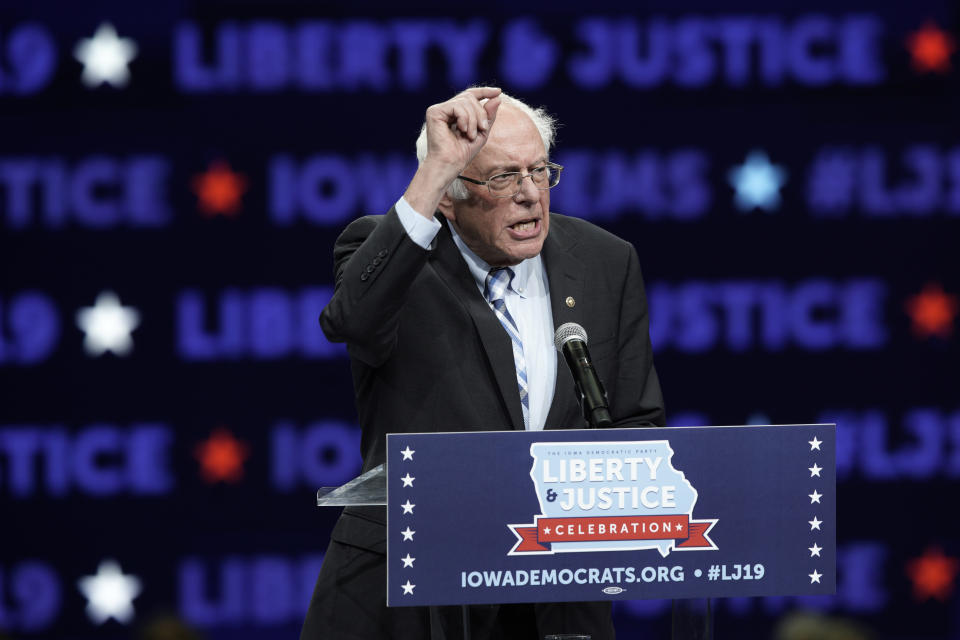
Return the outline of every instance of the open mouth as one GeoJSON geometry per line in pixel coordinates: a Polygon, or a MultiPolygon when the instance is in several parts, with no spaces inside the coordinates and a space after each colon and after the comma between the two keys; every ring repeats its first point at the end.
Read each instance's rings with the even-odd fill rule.
{"type": "Polygon", "coordinates": [[[538,238],[541,232],[541,221],[538,217],[534,219],[522,220],[508,227],[509,235],[516,241],[524,241],[538,238]]]}

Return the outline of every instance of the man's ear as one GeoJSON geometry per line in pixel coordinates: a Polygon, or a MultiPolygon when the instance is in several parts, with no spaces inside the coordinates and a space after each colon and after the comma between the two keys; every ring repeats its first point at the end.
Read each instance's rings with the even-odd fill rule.
{"type": "Polygon", "coordinates": [[[455,215],[453,199],[445,192],[437,207],[448,221],[455,221],[455,215]]]}

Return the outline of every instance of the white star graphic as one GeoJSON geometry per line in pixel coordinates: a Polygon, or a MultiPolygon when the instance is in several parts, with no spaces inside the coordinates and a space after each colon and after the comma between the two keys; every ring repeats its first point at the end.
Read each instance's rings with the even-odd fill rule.
{"type": "Polygon", "coordinates": [[[818,519],[815,515],[813,520],[807,522],[811,525],[811,530],[820,530],[820,525],[821,525],[823,521],[818,519]]]}
{"type": "Polygon", "coordinates": [[[415,584],[411,584],[409,580],[405,584],[401,586],[403,590],[403,595],[412,595],[414,589],[416,585],[415,584]]]}
{"type": "Polygon", "coordinates": [[[400,451],[402,455],[402,460],[412,460],[415,450],[410,449],[408,445],[405,449],[400,451]]]}
{"type": "Polygon", "coordinates": [[[92,307],[81,308],[76,315],[76,324],[85,333],[84,348],[89,356],[94,357],[110,351],[119,356],[124,356],[130,353],[133,347],[132,332],[140,323],[140,314],[135,308],[122,306],[116,294],[106,290],[98,295],[92,307]]]}
{"type": "Polygon", "coordinates": [[[749,153],[744,164],[731,169],[728,174],[728,180],[735,190],[735,202],[738,208],[744,211],[749,211],[755,208],[759,208],[769,211],[775,210],[779,205],[781,200],[779,190],[786,181],[787,172],[780,165],[773,165],[764,151],[754,150],[749,153]]]}
{"type": "Polygon", "coordinates": [[[815,543],[812,547],[808,548],[811,554],[811,557],[818,556],[816,557],[821,557],[819,552],[823,549],[815,543]]]}
{"type": "Polygon", "coordinates": [[[408,499],[404,504],[400,505],[403,510],[403,514],[412,514],[415,504],[412,504],[408,499]]]}
{"type": "Polygon", "coordinates": [[[822,443],[821,439],[820,441],[816,436],[810,441],[807,442],[809,443],[811,447],[810,451],[817,450],[821,450],[820,446],[822,443]]]}
{"type": "Polygon", "coordinates": [[[411,530],[409,526],[403,531],[400,531],[403,537],[403,541],[412,541],[416,530],[411,530]]]}
{"type": "Polygon", "coordinates": [[[81,39],[74,49],[74,56],[84,67],[81,79],[85,85],[92,88],[107,82],[115,87],[126,87],[130,77],[128,65],[137,55],[137,45],[131,38],[119,38],[115,29],[110,23],[103,23],[98,28],[93,38],[81,39]]]}
{"type": "Polygon", "coordinates": [[[140,580],[135,576],[128,574],[123,574],[118,563],[112,559],[100,562],[96,575],[81,577],[77,584],[79,589],[87,599],[88,603],[86,609],[89,619],[96,624],[102,624],[112,617],[120,623],[127,624],[134,618],[133,600],[139,595],[142,589],[140,580]]]}
{"type": "Polygon", "coordinates": [[[412,487],[415,477],[410,476],[408,472],[405,476],[401,477],[403,487],[412,487]]]}
{"type": "Polygon", "coordinates": [[[543,529],[545,534],[550,534],[551,532],[551,527],[544,527],[544,529],[543,529]]]}
{"type": "Polygon", "coordinates": [[[811,477],[821,477],[820,474],[821,469],[822,471],[822,467],[819,467],[816,463],[811,467],[807,469],[811,472],[811,477]]]}
{"type": "Polygon", "coordinates": [[[814,583],[820,583],[820,578],[823,576],[815,570],[812,574],[808,574],[811,580],[811,584],[814,583]]]}
{"type": "Polygon", "coordinates": [[[416,558],[410,556],[409,552],[405,557],[401,558],[404,568],[409,568],[413,567],[414,562],[416,558]]]}
{"type": "Polygon", "coordinates": [[[821,498],[823,494],[821,494],[815,490],[812,494],[807,494],[811,501],[811,504],[816,503],[820,504],[820,498],[821,498]]]}

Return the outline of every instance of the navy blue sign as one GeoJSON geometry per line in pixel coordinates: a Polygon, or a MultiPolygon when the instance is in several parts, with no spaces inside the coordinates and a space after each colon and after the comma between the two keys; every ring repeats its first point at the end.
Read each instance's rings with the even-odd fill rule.
{"type": "Polygon", "coordinates": [[[388,435],[388,606],[398,606],[618,599],[834,594],[836,558],[835,425],[772,426],[581,430],[388,435]]]}

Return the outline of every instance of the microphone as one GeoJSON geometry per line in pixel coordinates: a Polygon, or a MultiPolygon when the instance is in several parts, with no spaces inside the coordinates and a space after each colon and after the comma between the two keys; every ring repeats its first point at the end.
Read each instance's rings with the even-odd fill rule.
{"type": "Polygon", "coordinates": [[[554,339],[555,348],[562,353],[572,373],[584,417],[591,427],[602,427],[612,425],[606,393],[593,366],[587,347],[587,334],[584,328],[576,323],[565,323],[556,329],[554,339]]]}

